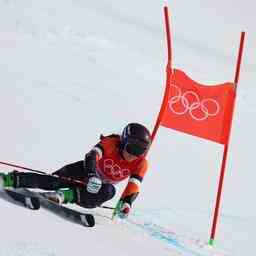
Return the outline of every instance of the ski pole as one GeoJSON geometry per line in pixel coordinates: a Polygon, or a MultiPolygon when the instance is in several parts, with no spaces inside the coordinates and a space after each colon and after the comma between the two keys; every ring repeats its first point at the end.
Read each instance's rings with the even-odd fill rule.
{"type": "Polygon", "coordinates": [[[26,167],[18,165],[11,163],[9,163],[1,161],[0,160],[0,164],[17,168],[33,172],[39,173],[39,174],[51,176],[59,179],[64,182],[67,182],[69,185],[76,186],[83,188],[87,185],[87,183],[82,181],[67,177],[59,176],[55,174],[49,174],[45,172],[39,170],[26,167]]]}
{"type": "Polygon", "coordinates": [[[116,216],[117,215],[119,210],[120,210],[122,203],[122,202],[120,199],[114,208],[113,207],[112,220],[114,220],[116,216]]]}
{"type": "Polygon", "coordinates": [[[0,161],[0,164],[3,164],[4,165],[13,167],[21,169],[30,171],[35,172],[42,174],[46,174],[47,173],[38,170],[29,168],[27,167],[21,166],[14,164],[0,161]]]}
{"type": "Polygon", "coordinates": [[[114,210],[115,208],[116,207],[106,206],[102,205],[104,206],[99,206],[99,208],[109,209],[110,210],[114,210]]]}

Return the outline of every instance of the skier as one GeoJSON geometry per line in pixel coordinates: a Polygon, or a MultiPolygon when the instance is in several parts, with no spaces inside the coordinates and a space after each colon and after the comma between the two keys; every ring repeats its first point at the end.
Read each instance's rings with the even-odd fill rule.
{"type": "Polygon", "coordinates": [[[128,183],[120,198],[116,212],[120,218],[126,218],[129,214],[131,210],[132,204],[138,195],[140,186],[147,169],[147,162],[145,156],[151,144],[151,135],[147,128],[140,124],[136,123],[130,123],[124,129],[121,136],[116,134],[105,136],[101,135],[100,140],[85,156],[84,160],[69,164],[54,172],[53,176],[34,173],[14,171],[6,174],[0,172],[0,186],[4,187],[23,188],[38,188],[51,191],[43,193],[47,198],[60,204],[65,203],[75,203],[86,208],[94,208],[99,206],[103,203],[113,198],[116,192],[114,185],[129,177],[128,183]],[[87,184],[83,188],[71,185],[70,183],[61,177],[70,178],[84,182],[87,184]]]}

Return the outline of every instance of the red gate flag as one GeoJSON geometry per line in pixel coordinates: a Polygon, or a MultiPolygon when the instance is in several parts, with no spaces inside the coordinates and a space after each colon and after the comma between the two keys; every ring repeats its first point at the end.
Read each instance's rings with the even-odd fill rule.
{"type": "Polygon", "coordinates": [[[213,141],[222,144],[226,144],[227,142],[230,129],[235,97],[235,88],[234,83],[227,83],[211,86],[202,85],[189,78],[183,71],[175,69],[167,69],[167,86],[164,104],[163,108],[163,112],[160,118],[160,125],[189,134],[213,141]]]}
{"type": "Polygon", "coordinates": [[[229,82],[212,86],[200,84],[189,78],[183,71],[172,68],[172,58],[171,35],[168,7],[164,6],[164,11],[168,58],[167,67],[167,73],[165,91],[162,103],[152,134],[153,141],[160,125],[169,128],[219,143],[224,145],[224,149],[215,207],[210,239],[208,244],[213,245],[219,213],[222,190],[224,182],[224,177],[227,158],[232,120],[239,77],[243,50],[244,45],[245,31],[241,33],[240,43],[238,55],[234,82],[229,82]]]}

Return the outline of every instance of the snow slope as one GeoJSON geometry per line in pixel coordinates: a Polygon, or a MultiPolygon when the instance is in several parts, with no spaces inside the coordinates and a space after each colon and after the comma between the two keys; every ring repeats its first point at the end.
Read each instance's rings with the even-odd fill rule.
{"type": "MultiPolygon", "coordinates": [[[[185,70],[194,80],[209,84],[233,80],[238,45],[241,30],[245,30],[247,34],[229,155],[222,205],[220,222],[217,229],[216,246],[211,250],[204,244],[208,239],[222,153],[222,146],[186,135],[161,129],[149,155],[150,169],[145,179],[140,196],[134,205],[134,213],[128,221],[113,223],[107,218],[111,213],[98,210],[98,225],[93,229],[88,230],[63,220],[43,210],[36,213],[13,205],[0,198],[1,216],[0,255],[69,255],[73,253],[92,253],[99,256],[106,252],[111,255],[217,255],[253,255],[253,237],[255,226],[256,209],[253,203],[255,173],[253,167],[256,122],[255,118],[256,106],[253,100],[256,90],[253,84],[255,80],[255,27],[254,3],[250,1],[182,1],[169,1],[173,34],[174,66],[185,70]]],[[[0,161],[14,162],[50,172],[70,162],[79,160],[97,141],[100,134],[119,132],[126,123],[133,121],[143,122],[152,130],[159,110],[164,89],[166,54],[165,37],[163,23],[163,1],[132,1],[123,3],[111,0],[93,1],[70,0],[34,1],[0,0],[0,96],[1,134],[0,161]]],[[[124,183],[118,187],[118,195],[108,205],[114,205],[123,188],[124,183]]],[[[4,165],[0,170],[9,171],[4,165]]]]}

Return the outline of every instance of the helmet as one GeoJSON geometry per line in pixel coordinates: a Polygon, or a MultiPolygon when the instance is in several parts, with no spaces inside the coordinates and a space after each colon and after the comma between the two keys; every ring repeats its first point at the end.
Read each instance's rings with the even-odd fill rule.
{"type": "Polygon", "coordinates": [[[149,148],[152,142],[150,133],[148,129],[144,126],[138,123],[129,123],[124,129],[122,133],[121,140],[122,149],[127,151],[128,153],[136,156],[140,156],[144,154],[149,148]]]}

